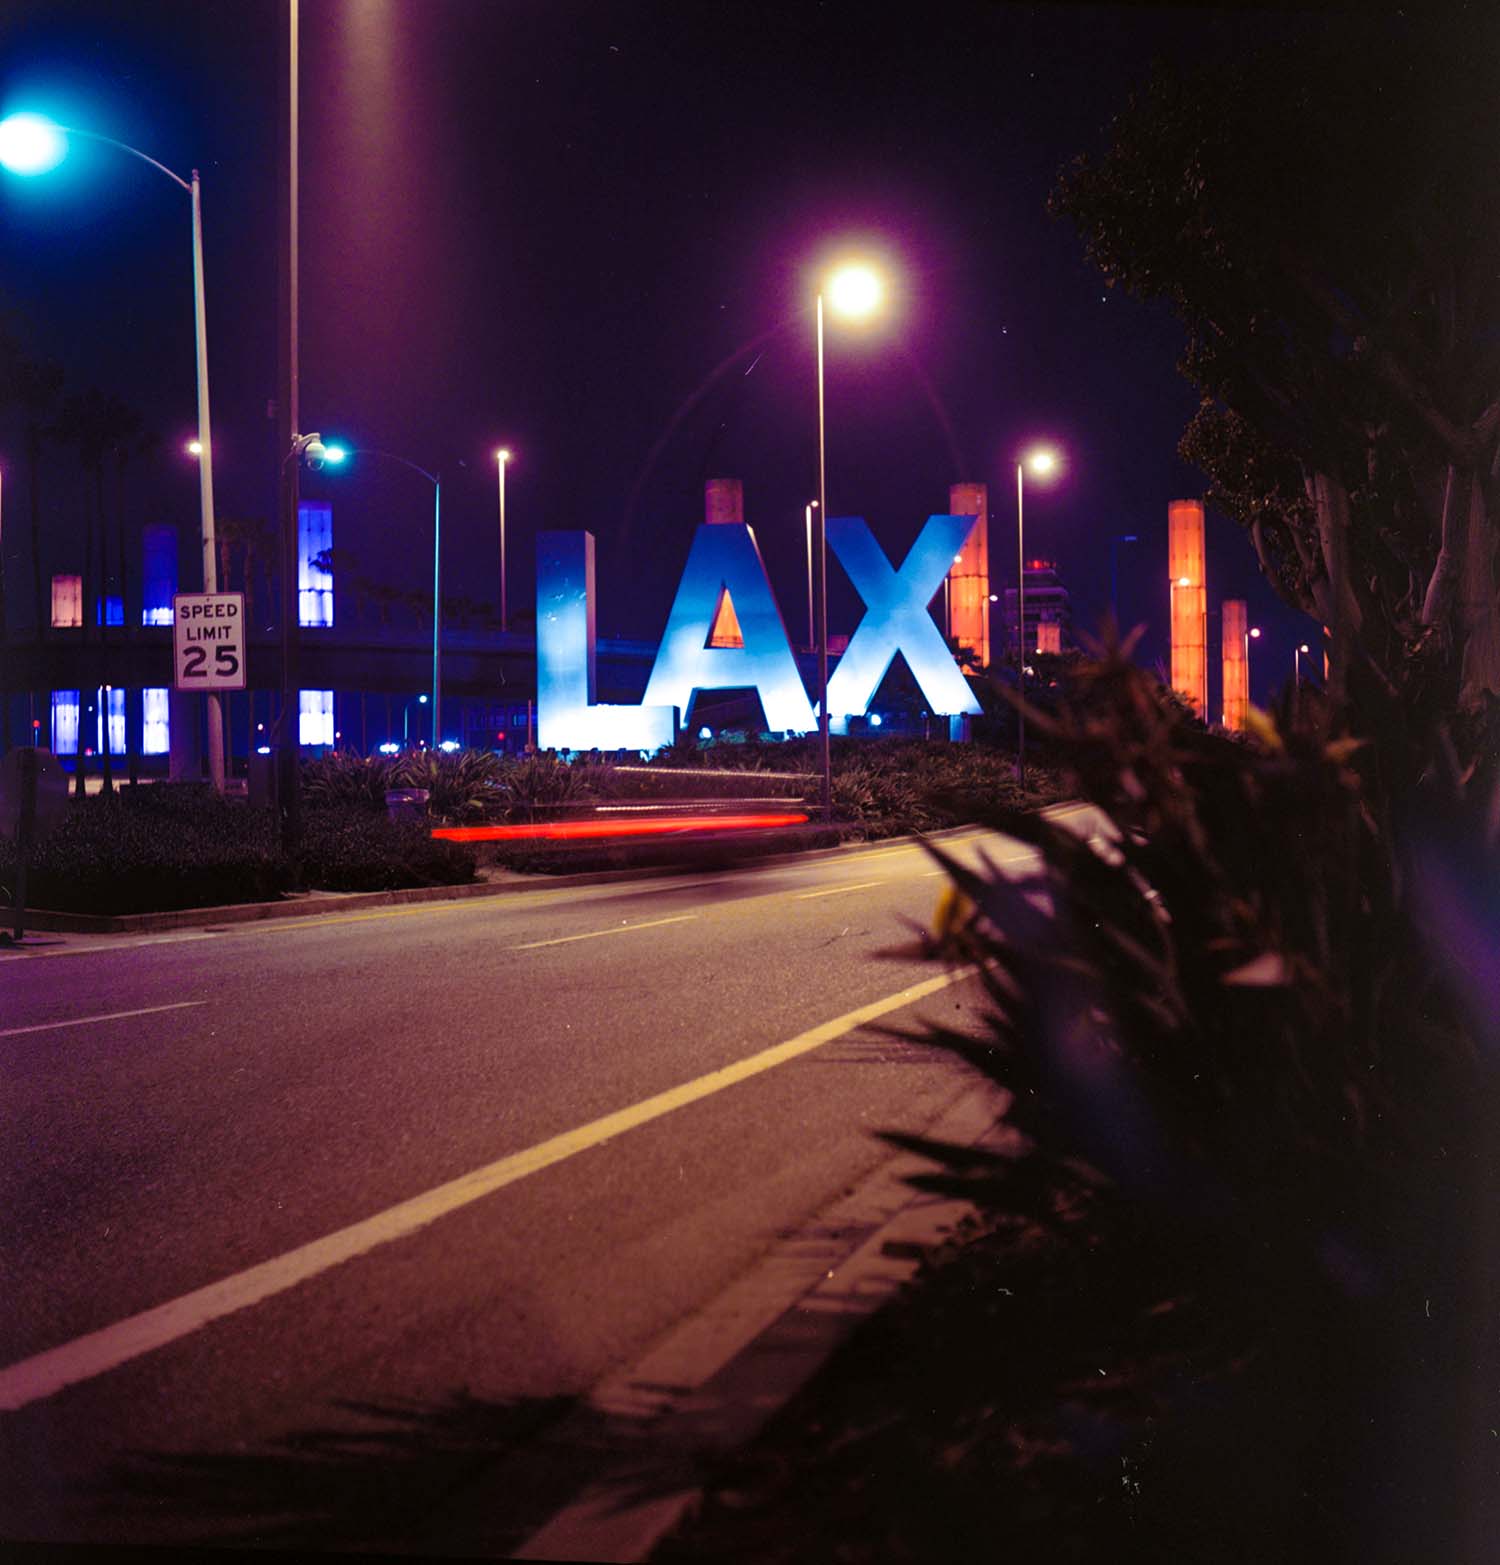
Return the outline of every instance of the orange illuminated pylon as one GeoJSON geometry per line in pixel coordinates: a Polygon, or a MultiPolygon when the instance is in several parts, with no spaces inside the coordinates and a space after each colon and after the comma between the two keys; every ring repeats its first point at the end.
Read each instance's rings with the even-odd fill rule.
{"type": "Polygon", "coordinates": [[[982,668],[990,663],[989,577],[987,540],[988,522],[987,486],[982,483],[961,483],[950,486],[949,511],[950,515],[974,515],[976,523],[948,574],[948,614],[950,638],[960,650],[969,652],[982,668]]]}
{"type": "Polygon", "coordinates": [[[1246,726],[1246,713],[1249,703],[1248,624],[1246,600],[1224,600],[1222,607],[1222,652],[1223,726],[1234,731],[1243,731],[1246,726]]]}
{"type": "Polygon", "coordinates": [[[1207,716],[1206,571],[1203,503],[1191,499],[1169,502],[1169,591],[1171,646],[1171,686],[1187,699],[1199,716],[1207,716]]]}

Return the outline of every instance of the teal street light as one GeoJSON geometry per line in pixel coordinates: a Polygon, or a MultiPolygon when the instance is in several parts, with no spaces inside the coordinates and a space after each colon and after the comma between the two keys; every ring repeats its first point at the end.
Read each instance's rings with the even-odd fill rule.
{"type": "MultiPolygon", "coordinates": [[[[22,112],[0,119],[0,165],[14,174],[27,177],[43,175],[58,167],[67,154],[69,138],[78,137],[106,145],[135,157],[169,178],[190,196],[194,313],[196,352],[200,497],[200,524],[204,591],[217,592],[209,386],[207,357],[200,184],[198,169],[187,180],[140,150],[103,134],[57,124],[41,114],[22,112]]],[[[209,770],[214,790],[224,791],[224,743],[222,710],[217,692],[207,693],[209,770]]]]}
{"type": "Polygon", "coordinates": [[[832,816],[831,791],[830,715],[828,709],[827,523],[824,342],[825,295],[831,311],[851,321],[867,318],[880,308],[884,290],[880,276],[866,264],[842,264],[827,275],[816,293],[815,320],[818,434],[818,546],[817,634],[822,817],[826,824],[832,816]]]}
{"type": "Polygon", "coordinates": [[[352,456],[373,456],[398,463],[426,479],[433,487],[433,598],[432,707],[432,749],[438,750],[441,743],[441,539],[440,506],[441,484],[440,476],[401,456],[379,449],[325,444],[321,452],[321,461],[337,466],[352,456]]]}
{"type": "Polygon", "coordinates": [[[1017,500],[1017,549],[1018,567],[1017,590],[1017,692],[1021,703],[1018,707],[1017,776],[1019,783],[1025,787],[1025,675],[1026,669],[1025,616],[1024,475],[1028,467],[1035,476],[1044,479],[1050,477],[1058,468],[1058,458],[1055,452],[1043,446],[1032,450],[1016,462],[1017,500]]]}

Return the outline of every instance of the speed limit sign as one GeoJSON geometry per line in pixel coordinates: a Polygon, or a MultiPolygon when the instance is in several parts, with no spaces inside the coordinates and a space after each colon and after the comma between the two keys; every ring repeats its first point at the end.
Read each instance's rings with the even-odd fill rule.
{"type": "Polygon", "coordinates": [[[174,684],[178,691],[240,690],[246,688],[244,594],[239,592],[176,594],[173,599],[174,647],[174,684]]]}

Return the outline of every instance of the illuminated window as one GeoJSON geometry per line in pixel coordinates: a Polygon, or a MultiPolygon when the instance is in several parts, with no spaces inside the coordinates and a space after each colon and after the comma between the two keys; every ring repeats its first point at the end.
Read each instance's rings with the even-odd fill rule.
{"type": "Polygon", "coordinates": [[[117,594],[108,594],[96,600],[96,624],[106,626],[123,626],[124,620],[123,597],[117,594]]]}
{"type": "Polygon", "coordinates": [[[143,593],[142,624],[171,626],[172,622],[172,598],[177,589],[177,537],[175,528],[167,525],[154,525],[143,528],[143,593]]]}
{"type": "MultiPolygon", "coordinates": [[[[170,720],[169,692],[167,688],[157,687],[143,690],[143,709],[142,754],[147,755],[161,755],[169,752],[170,720]]],[[[167,612],[170,617],[170,606],[167,612]]]]}
{"type": "Polygon", "coordinates": [[[106,708],[108,713],[109,751],[111,755],[123,755],[125,751],[125,692],[123,688],[113,687],[101,687],[97,692],[95,709],[94,740],[95,753],[103,753],[106,708]]]}
{"type": "Polygon", "coordinates": [[[308,746],[331,746],[334,742],[333,690],[301,690],[299,694],[299,743],[308,746]]]}
{"type": "Polygon", "coordinates": [[[76,756],[78,749],[79,721],[79,690],[53,690],[51,698],[51,728],[53,739],[53,752],[58,755],[68,754],[76,756]]]}
{"type": "Polygon", "coordinates": [[[54,575],[52,579],[52,600],[51,623],[54,628],[81,627],[83,623],[82,600],[82,580],[80,575],[54,575]]]}
{"type": "Polygon", "coordinates": [[[319,568],[315,561],[332,549],[332,508],[330,503],[301,501],[299,505],[299,624],[311,627],[331,627],[334,622],[333,579],[331,571],[319,568]]]}

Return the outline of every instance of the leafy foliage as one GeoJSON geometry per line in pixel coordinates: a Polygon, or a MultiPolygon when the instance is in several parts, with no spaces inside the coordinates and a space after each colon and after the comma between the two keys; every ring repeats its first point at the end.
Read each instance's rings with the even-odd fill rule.
{"type": "Polygon", "coordinates": [[[1500,266],[1500,219],[1478,151],[1500,137],[1500,106],[1490,78],[1488,41],[1415,12],[1359,24],[1349,15],[1322,40],[1181,76],[1161,72],[1113,123],[1104,155],[1074,160],[1053,195],[1053,210],[1072,218],[1108,284],[1169,303],[1188,331],[1182,369],[1203,399],[1180,450],[1210,476],[1210,497],[1247,530],[1266,574],[1285,599],[1331,628],[1334,691],[1358,647],[1434,734],[1458,706],[1500,691],[1500,497],[1500,319],[1492,280],[1500,266]]]}
{"type": "Polygon", "coordinates": [[[307,883],[320,889],[353,892],[385,890],[416,886],[464,884],[474,879],[475,858],[471,848],[434,838],[422,820],[390,819],[364,810],[313,809],[306,815],[301,851],[302,870],[307,883]]]}
{"type": "MultiPolygon", "coordinates": [[[[989,823],[1038,849],[1041,868],[1018,881],[991,867],[972,871],[935,850],[953,880],[928,956],[979,964],[989,1001],[984,1036],[932,1035],[1007,1090],[1013,1142],[995,1153],[893,1137],[941,1164],[921,1185],[978,1201],[1001,1236],[1020,1228],[1046,1235],[1081,1287],[1112,1283],[1130,1309],[1177,1316],[1170,1346],[1130,1363],[1130,1396],[1087,1396],[1102,1420],[1094,1444],[1141,1459],[1157,1418],[1192,1419],[1208,1388],[1248,1416],[1247,1395],[1305,1399],[1308,1373],[1330,1398],[1309,1438],[1319,1479],[1260,1471],[1231,1511],[1261,1543],[1238,1558],[1333,1558],[1453,1557],[1437,1544],[1459,1509],[1454,1488],[1478,1437],[1463,1386],[1477,1368],[1469,1213],[1490,1188],[1481,1104],[1494,1101],[1494,1065],[1475,1050],[1494,990],[1481,978],[1468,995],[1429,928],[1429,908],[1460,865],[1476,887],[1500,878],[1500,806],[1456,772],[1445,789],[1392,795],[1388,781],[1418,776],[1413,763],[1339,734],[1340,716],[1314,694],[1256,719],[1254,743],[1240,743],[1187,722],[1146,675],[1115,656],[1082,677],[1076,704],[1053,719],[1034,713],[1081,795],[1103,815],[1106,850],[1045,818],[1000,808],[989,823]],[[1134,1253],[1143,1267],[1123,1292],[1117,1277],[1134,1253]]],[[[1487,952],[1487,978],[1500,982],[1500,947],[1475,895],[1457,924],[1470,952],[1487,952]]],[[[1119,1343],[1137,1341],[1139,1319],[1119,1319],[1119,1343]]]]}
{"type": "Polygon", "coordinates": [[[430,817],[452,823],[489,818],[498,806],[507,765],[502,757],[488,750],[468,750],[453,752],[422,750],[399,756],[391,774],[390,787],[424,789],[428,792],[427,810],[430,817]]]}
{"type": "MultiPolygon", "coordinates": [[[[289,868],[279,851],[268,816],[217,798],[205,787],[158,785],[74,800],[65,821],[36,847],[28,870],[27,901],[35,907],[105,915],[276,899],[291,883],[289,868]]],[[[14,845],[0,844],[0,878],[9,883],[14,872],[14,845]]]]}
{"type": "Polygon", "coordinates": [[[333,750],[302,763],[302,783],[305,801],[312,808],[333,806],[385,811],[387,791],[395,787],[396,761],[381,755],[363,756],[351,751],[333,750]]]}

